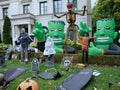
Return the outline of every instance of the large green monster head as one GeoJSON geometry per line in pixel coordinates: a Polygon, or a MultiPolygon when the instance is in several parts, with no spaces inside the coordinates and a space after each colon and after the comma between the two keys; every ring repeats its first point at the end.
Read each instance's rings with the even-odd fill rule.
{"type": "MultiPolygon", "coordinates": [[[[115,32],[115,20],[112,18],[105,18],[107,19],[98,20],[96,23],[96,33],[94,34],[96,37],[96,45],[101,46],[106,45],[106,46],[113,43],[113,41],[117,36],[117,32],[115,32]]],[[[107,47],[102,47],[105,48],[109,48],[107,47]]]]}
{"type": "Polygon", "coordinates": [[[64,31],[64,27],[65,23],[62,21],[49,21],[48,24],[49,33],[45,36],[50,37],[53,39],[55,45],[60,45],[64,43],[65,35],[64,31]]]}

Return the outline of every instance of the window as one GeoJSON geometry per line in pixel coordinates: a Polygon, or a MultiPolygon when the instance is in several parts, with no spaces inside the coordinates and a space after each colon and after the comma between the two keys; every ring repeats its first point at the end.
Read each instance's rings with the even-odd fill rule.
{"type": "Polygon", "coordinates": [[[43,1],[45,2],[40,2],[40,14],[43,15],[41,14],[46,14],[47,12],[47,1],[43,1]]]}
{"type": "Polygon", "coordinates": [[[55,13],[59,13],[62,12],[62,1],[60,0],[54,0],[53,3],[53,8],[55,9],[53,9],[55,13]]]}
{"type": "Polygon", "coordinates": [[[3,19],[7,14],[8,16],[8,8],[3,8],[3,19]]]}
{"type": "Polygon", "coordinates": [[[73,10],[77,10],[77,0],[67,0],[73,4],[73,10]]]}
{"type": "Polygon", "coordinates": [[[27,5],[23,5],[23,12],[24,14],[29,13],[30,7],[30,5],[28,3],[27,5]]]}

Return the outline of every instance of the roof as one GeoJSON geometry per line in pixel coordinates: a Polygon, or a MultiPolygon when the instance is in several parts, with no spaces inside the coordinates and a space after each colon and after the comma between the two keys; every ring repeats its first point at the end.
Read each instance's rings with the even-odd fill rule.
{"type": "Polygon", "coordinates": [[[5,1],[9,1],[7,0],[0,0],[0,2],[5,1]]]}

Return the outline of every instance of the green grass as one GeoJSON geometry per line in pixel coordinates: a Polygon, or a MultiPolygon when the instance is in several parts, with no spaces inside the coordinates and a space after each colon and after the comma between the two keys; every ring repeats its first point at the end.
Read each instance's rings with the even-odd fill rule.
{"type": "MultiPolygon", "coordinates": [[[[91,80],[88,83],[84,88],[83,90],[95,90],[94,87],[98,89],[96,90],[120,90],[120,86],[118,86],[118,84],[120,81],[120,67],[116,67],[102,66],[90,65],[86,65],[88,66],[84,68],[93,68],[91,69],[96,70],[100,72],[101,73],[100,75],[95,77],[96,76],[92,76],[91,80]],[[111,89],[109,89],[108,84],[108,83],[112,83],[111,89]]],[[[56,63],[55,62],[55,67],[57,70],[58,71],[63,75],[62,77],[56,80],[44,80],[38,77],[37,78],[33,78],[33,80],[34,80],[39,84],[40,90],[55,90],[55,88],[61,84],[70,74],[76,71],[81,70],[81,69],[76,68],[75,64],[73,64],[71,70],[68,72],[63,69],[60,69],[60,64],[56,63]]],[[[6,64],[7,66],[3,68],[0,68],[0,72],[8,69],[11,68],[20,66],[27,67],[28,69],[27,71],[15,79],[16,80],[11,81],[6,90],[16,90],[17,86],[23,81],[27,78],[31,77],[31,76],[35,73],[31,72],[31,64],[30,62],[26,64],[24,63],[20,63],[19,61],[15,61],[13,62],[9,60],[10,61],[6,61],[6,64]]],[[[42,63],[41,65],[40,63],[39,70],[40,72],[44,72],[45,70],[49,68],[44,65],[44,63],[42,63]]]]}

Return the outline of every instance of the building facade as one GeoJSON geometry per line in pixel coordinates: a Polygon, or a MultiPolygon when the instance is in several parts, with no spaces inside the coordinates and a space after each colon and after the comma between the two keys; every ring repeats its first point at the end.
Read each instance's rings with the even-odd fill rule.
{"type": "Polygon", "coordinates": [[[87,23],[91,28],[91,14],[90,16],[91,10],[91,0],[0,0],[0,25],[1,39],[2,37],[3,28],[4,18],[7,14],[11,21],[11,32],[13,40],[13,45],[15,37],[19,36],[20,33],[22,28],[26,28],[25,29],[28,34],[32,34],[32,31],[34,28],[35,21],[41,22],[43,26],[47,26],[48,25],[48,21],[53,20],[63,20],[65,23],[65,30],[68,26],[68,25],[66,21],[66,17],[61,17],[63,18],[58,19],[52,15],[54,14],[52,13],[56,13],[58,15],[62,14],[68,11],[66,6],[68,2],[68,1],[73,3],[73,8],[76,12],[81,13],[83,13],[79,11],[82,10],[84,5],[88,6],[87,7],[87,10],[84,16],[81,16],[77,15],[76,18],[76,22],[75,22],[79,27],[79,23],[82,22],[83,22],[87,23]]]}

